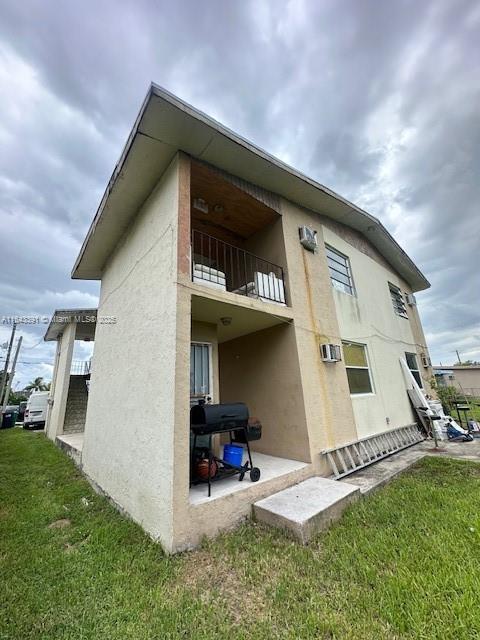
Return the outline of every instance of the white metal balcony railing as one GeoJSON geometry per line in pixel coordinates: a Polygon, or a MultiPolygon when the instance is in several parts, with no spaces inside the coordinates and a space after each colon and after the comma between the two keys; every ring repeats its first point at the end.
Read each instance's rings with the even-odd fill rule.
{"type": "Polygon", "coordinates": [[[71,365],[70,371],[70,375],[87,375],[91,373],[91,360],[82,361],[80,360],[72,360],[71,365]]]}
{"type": "Polygon", "coordinates": [[[285,305],[286,301],[283,268],[235,246],[231,245],[197,230],[192,230],[192,281],[212,287],[217,289],[267,301],[285,305]]]}

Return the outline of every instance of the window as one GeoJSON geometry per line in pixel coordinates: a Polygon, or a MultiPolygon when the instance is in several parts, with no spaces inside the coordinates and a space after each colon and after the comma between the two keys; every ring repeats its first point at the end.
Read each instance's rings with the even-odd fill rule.
{"type": "Polygon", "coordinates": [[[211,393],[210,382],[210,375],[211,345],[204,343],[196,343],[191,343],[190,358],[190,396],[191,404],[196,404],[198,400],[211,393]]]}
{"type": "Polygon", "coordinates": [[[422,380],[421,377],[417,362],[417,357],[415,353],[406,352],[405,355],[407,364],[419,387],[423,388],[422,380]]]}
{"type": "Polygon", "coordinates": [[[349,258],[326,244],[326,256],[332,284],[336,289],[354,296],[354,290],[349,258]]]}
{"type": "Polygon", "coordinates": [[[400,316],[408,319],[407,309],[401,290],[396,286],[390,283],[389,284],[389,288],[394,310],[396,314],[400,316]]]}
{"type": "Polygon", "coordinates": [[[373,393],[372,384],[369,369],[366,350],[366,346],[362,344],[347,342],[343,342],[343,351],[350,391],[351,394],[362,394],[373,393]]]}

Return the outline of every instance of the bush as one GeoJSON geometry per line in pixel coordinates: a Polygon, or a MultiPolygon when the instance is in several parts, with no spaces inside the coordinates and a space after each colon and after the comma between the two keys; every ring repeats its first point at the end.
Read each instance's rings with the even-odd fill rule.
{"type": "Polygon", "coordinates": [[[461,396],[456,388],[452,386],[437,386],[436,391],[441,402],[445,413],[451,415],[455,407],[455,402],[461,401],[461,396]]]}

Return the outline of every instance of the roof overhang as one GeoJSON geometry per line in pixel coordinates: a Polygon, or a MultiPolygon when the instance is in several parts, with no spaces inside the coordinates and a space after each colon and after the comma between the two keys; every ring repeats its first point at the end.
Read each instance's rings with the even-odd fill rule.
{"type": "Polygon", "coordinates": [[[160,87],[152,83],[119,160],[116,166],[72,271],[72,278],[85,279],[100,279],[105,263],[133,218],[177,153],[182,151],[267,190],[276,193],[297,204],[355,229],[364,235],[378,250],[401,277],[416,291],[429,288],[429,282],[378,219],[322,185],[302,174],[160,87]]]}
{"type": "Polygon", "coordinates": [[[435,365],[431,368],[438,372],[442,372],[467,371],[473,370],[480,371],[480,365],[453,365],[449,367],[435,365]]]}
{"type": "Polygon", "coordinates": [[[67,324],[76,323],[75,339],[80,340],[89,341],[94,340],[97,316],[97,309],[70,309],[68,310],[55,310],[44,337],[44,341],[57,341],[62,334],[67,324]]]}

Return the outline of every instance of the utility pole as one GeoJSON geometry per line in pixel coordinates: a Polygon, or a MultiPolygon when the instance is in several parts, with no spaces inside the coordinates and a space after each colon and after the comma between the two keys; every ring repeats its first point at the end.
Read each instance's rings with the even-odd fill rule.
{"type": "Polygon", "coordinates": [[[14,357],[12,363],[12,367],[8,381],[2,407],[2,417],[7,405],[11,387],[13,380],[15,372],[16,365],[23,337],[21,335],[18,341],[14,357]]]}
{"type": "Polygon", "coordinates": [[[15,334],[16,330],[16,324],[14,321],[13,325],[10,339],[7,351],[6,358],[2,375],[2,380],[0,386],[0,403],[2,403],[3,397],[4,392],[7,381],[8,373],[8,367],[12,348],[15,334]]]}

